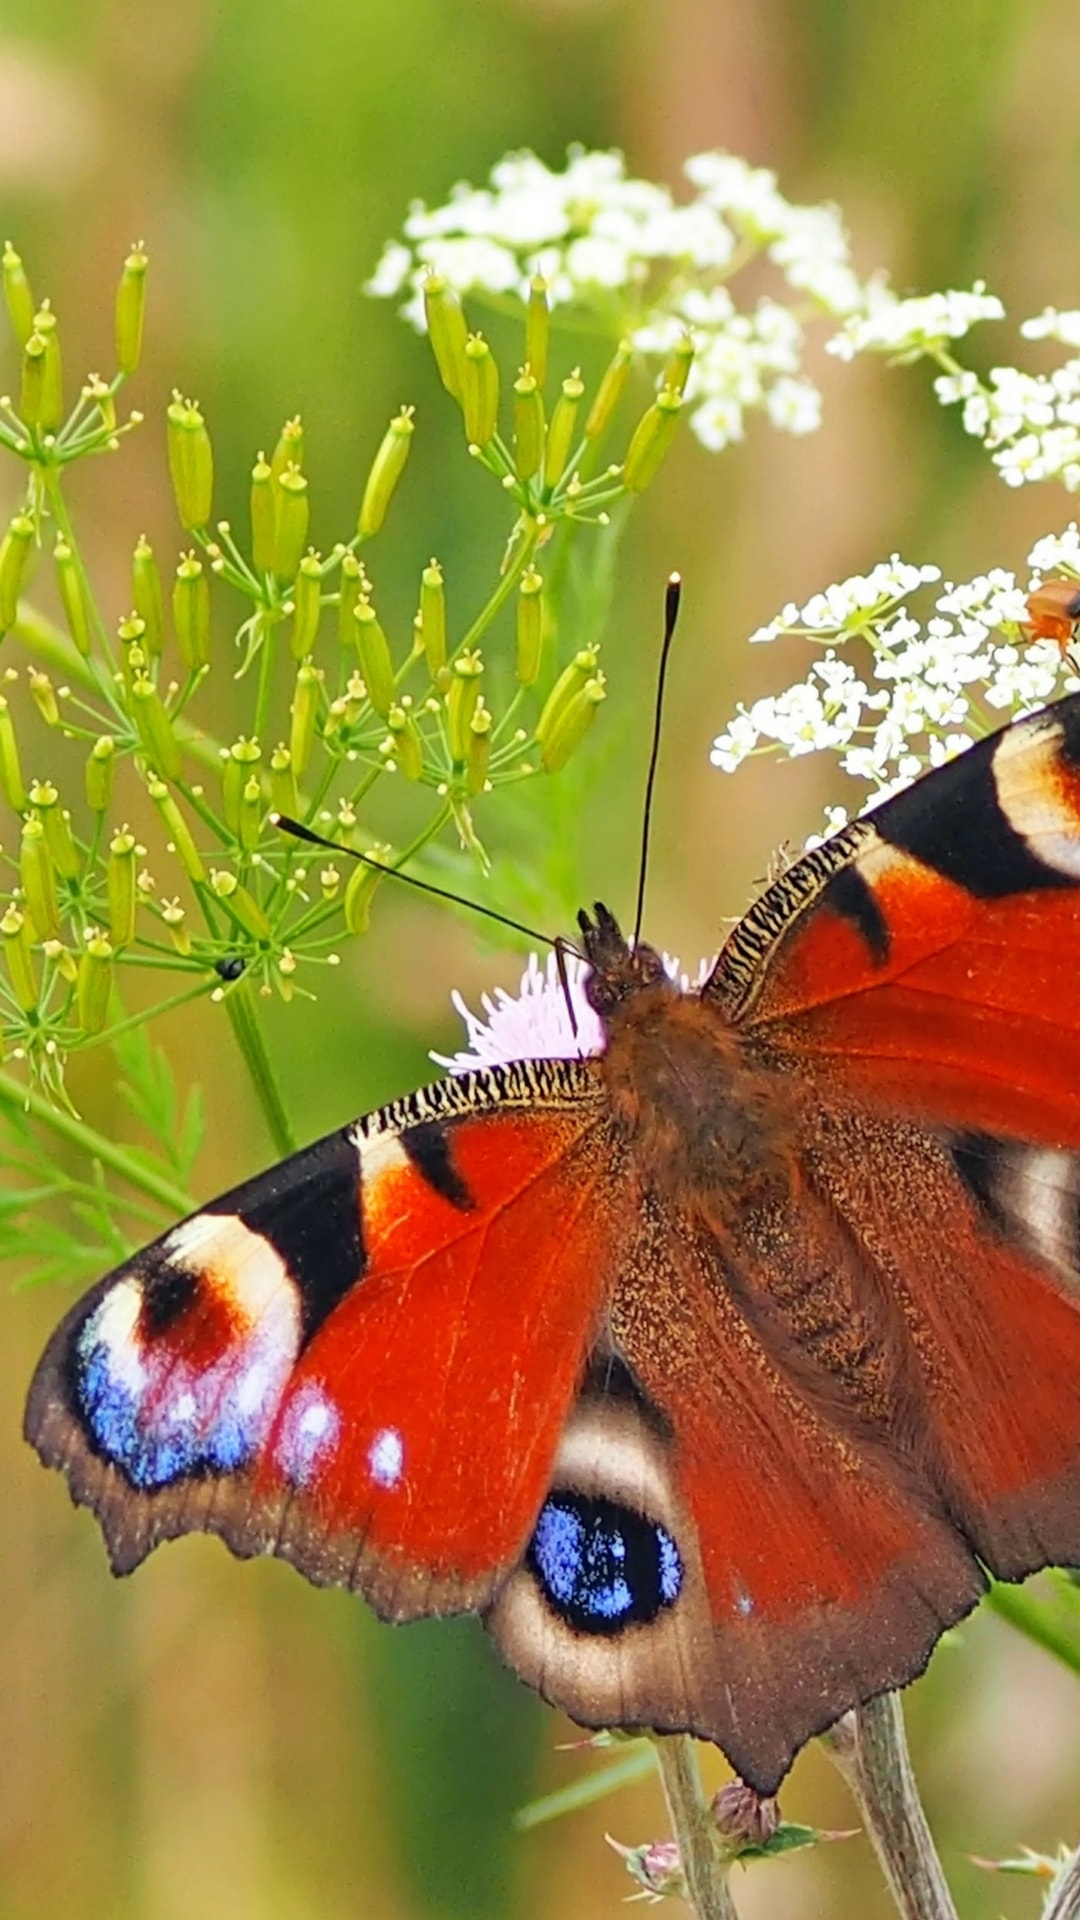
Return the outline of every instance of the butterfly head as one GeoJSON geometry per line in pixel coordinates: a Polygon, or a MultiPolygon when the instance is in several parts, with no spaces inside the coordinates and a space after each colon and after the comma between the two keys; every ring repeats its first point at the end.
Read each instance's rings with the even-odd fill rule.
{"type": "Polygon", "coordinates": [[[672,992],[676,991],[665,970],[660,955],[643,942],[632,946],[623,934],[613,914],[601,903],[595,903],[592,919],[583,909],[578,916],[585,957],[592,970],[585,983],[585,994],[594,1011],[605,1020],[620,1004],[646,987],[661,986],[672,992]]]}

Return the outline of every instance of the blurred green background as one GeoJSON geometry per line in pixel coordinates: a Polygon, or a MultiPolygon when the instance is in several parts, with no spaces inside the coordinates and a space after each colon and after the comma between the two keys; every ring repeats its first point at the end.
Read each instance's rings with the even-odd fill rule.
{"type": "MultiPolygon", "coordinates": [[[[351,522],[369,456],[392,409],[415,399],[423,431],[378,569],[387,598],[408,604],[420,565],[437,552],[465,605],[492,579],[501,526],[420,342],[360,286],[414,194],[436,204],[460,176],[479,182],[504,149],[526,144],[557,165],[569,140],[624,147],[632,171],[676,184],[686,154],[720,145],[777,168],[791,198],[834,198],[849,216],[860,271],[885,264],[900,289],[988,280],[1016,316],[1078,300],[1080,157],[1070,79],[1080,55],[1080,12],[1066,0],[757,0],[110,0],[5,0],[0,7],[0,222],[59,311],[71,371],[110,362],[112,290],[126,245],[142,236],[154,262],[148,352],[134,395],[149,423],[119,458],[79,471],[75,496],[107,608],[121,612],[130,545],[143,530],[164,555],[178,546],[158,422],[174,384],[203,401],[216,439],[222,500],[240,517],[252,456],[296,409],[304,416],[318,539],[351,522]]],[[[0,1426],[0,1919],[229,1920],[508,1920],[511,1915],[611,1915],[629,1887],[603,1832],[633,1843],[665,1832],[659,1792],[648,1785],[521,1841],[508,1831],[512,1808],[596,1762],[557,1748],[574,1734],[502,1673],[474,1623],[383,1630],[350,1598],[308,1590],[285,1566],[233,1563],[215,1542],[191,1539],[159,1556],[128,1585],[110,1581],[96,1532],[18,1441],[23,1391],[42,1338],[66,1301],[53,1291],[7,1301],[0,1426]]],[[[685,438],[624,544],[607,655],[612,691],[582,806],[564,809],[547,919],[554,932],[575,898],[630,903],[662,583],[676,565],[689,586],[665,739],[647,932],[691,962],[715,947],[720,921],[740,911],[777,845],[814,827],[826,791],[818,765],[747,767],[733,784],[707,766],[708,745],[737,698],[784,685],[798,657],[740,648],[741,637],[781,605],[896,549],[960,576],[993,563],[1020,567],[1029,538],[1070,518],[1064,498],[1010,495],[927,397],[925,376],[818,359],[827,417],[820,435],[793,443],[754,421],[745,445],[711,458],[685,438]]],[[[1066,1671],[987,1617],[945,1646],[908,1702],[917,1768],[966,1915],[1033,1912],[1033,1888],[990,1880],[966,1859],[1077,1838],[1080,1694],[1066,1671]]],[[[312,1136],[427,1076],[426,1049],[456,1043],[449,987],[471,994],[517,970],[456,919],[383,890],[375,932],[312,1005],[273,1019],[271,1037],[299,1132],[312,1136]]],[[[742,1914],[882,1916],[890,1910],[861,1839],[740,1876],[742,1914]]],[[[240,1070],[211,1011],[185,1022],[184,1063],[208,1086],[212,1121],[198,1191],[212,1194],[270,1157],[240,1070]]],[[[783,1800],[787,1817],[843,1829],[853,1818],[837,1777],[814,1750],[800,1759],[783,1800]]],[[[110,1087],[79,1084],[87,1113],[109,1125],[110,1087]]],[[[9,512],[18,475],[0,475],[0,512],[9,512]]]]}

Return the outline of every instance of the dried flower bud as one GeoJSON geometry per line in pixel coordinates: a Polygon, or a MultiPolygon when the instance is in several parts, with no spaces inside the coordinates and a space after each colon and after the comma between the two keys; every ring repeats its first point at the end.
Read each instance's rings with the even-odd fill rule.
{"type": "Polygon", "coordinates": [[[530,565],[522,575],[519,586],[517,606],[517,635],[516,672],[519,683],[524,686],[534,685],[539,675],[542,651],[544,611],[542,597],[543,577],[530,565]]]}
{"type": "Polygon", "coordinates": [[[302,470],[303,464],[303,430],[301,417],[297,414],[284,423],[272,456],[270,464],[274,480],[279,481],[289,465],[302,470]]]}
{"type": "Polygon", "coordinates": [[[138,675],[133,680],[131,688],[132,711],[139,737],[148,760],[157,773],[170,780],[179,779],[182,763],[180,746],[156,685],[146,675],[138,675]]]}
{"type": "Polygon", "coordinates": [[[623,1860],[628,1872],[643,1889],[655,1898],[666,1896],[676,1897],[685,1896],[686,1883],[677,1842],[673,1840],[656,1841],[634,1848],[627,1847],[607,1836],[609,1843],[623,1860]]]}
{"type": "Polygon", "coordinates": [[[364,858],[355,865],[346,887],[343,904],[344,920],[349,931],[355,934],[363,934],[369,930],[371,905],[374,893],[382,876],[378,868],[392,868],[392,847],[387,844],[377,844],[365,849],[364,858]]]}
{"type": "Polygon", "coordinates": [[[14,904],[8,906],[0,921],[0,938],[3,944],[5,962],[13,993],[23,1013],[31,1013],[37,1008],[39,987],[31,943],[31,934],[26,917],[14,904]]]}
{"type": "Polygon", "coordinates": [[[2,274],[4,299],[18,346],[24,348],[34,328],[35,305],[29,282],[20,256],[9,241],[4,244],[0,265],[2,274]]]}
{"type": "Polygon", "coordinates": [[[392,705],[387,715],[387,724],[392,742],[393,759],[405,777],[413,781],[419,780],[423,771],[423,751],[419,733],[408,709],[399,705],[392,705]]]}
{"type": "Polygon", "coordinates": [[[623,484],[629,492],[641,492],[650,484],[663,460],[674,437],[683,403],[681,395],[665,387],[642,417],[633,434],[623,467],[623,484]]]}
{"type": "Polygon", "coordinates": [[[430,272],[423,281],[422,294],[429,337],[441,380],[454,399],[461,400],[464,381],[464,365],[467,329],[460,301],[441,276],[430,272]]]}
{"type": "Polygon", "coordinates": [[[151,546],[144,536],[140,536],[133,553],[132,566],[132,588],[134,609],[143,623],[144,641],[147,653],[152,658],[158,658],[162,651],[164,631],[163,598],[161,578],[151,546]]]}
{"type": "Polygon", "coordinates": [[[94,743],[87,760],[85,771],[85,787],[87,802],[92,811],[103,814],[107,811],[111,803],[115,762],[115,741],[108,736],[101,736],[94,743]]]}
{"type": "Polygon", "coordinates": [[[247,888],[240,882],[235,874],[228,870],[213,870],[210,875],[210,887],[217,898],[221,900],[238,925],[258,940],[269,938],[270,926],[264,911],[247,888]]]}
{"type": "Polygon", "coordinates": [[[772,1797],[763,1797],[737,1777],[718,1790],[711,1804],[711,1811],[717,1829],[730,1851],[736,1852],[743,1848],[759,1848],[771,1839],[780,1824],[780,1814],[777,1800],[772,1797]]]}
{"type": "Polygon", "coordinates": [[[27,805],[27,797],[22,775],[15,732],[7,700],[0,695],[0,786],[10,806],[17,812],[22,813],[27,805]]]}
{"type": "Polygon", "coordinates": [[[584,387],[579,370],[575,371],[562,382],[560,396],[553,411],[545,446],[543,479],[545,490],[552,490],[562,477],[574,444],[577,418],[584,387]]]}
{"type": "Polygon", "coordinates": [[[422,572],[419,615],[421,638],[430,676],[434,682],[446,663],[447,652],[446,635],[446,611],[443,573],[439,563],[434,558],[422,572]]]}
{"type": "Polygon", "coordinates": [[[603,375],[595,398],[589,411],[584,428],[585,437],[592,440],[599,439],[606,430],[617,407],[631,370],[633,354],[630,341],[623,339],[603,375]]]}
{"type": "Polygon", "coordinates": [[[206,868],[178,804],[162,781],[151,777],[147,783],[147,790],[160,814],[172,847],[189,877],[194,883],[204,883],[206,879],[206,868]]]}
{"type": "Polygon", "coordinates": [[[181,559],[177,567],[172,599],[173,622],[179,653],[189,671],[193,672],[208,664],[210,624],[209,585],[202,564],[192,551],[181,559]]]}
{"type": "Polygon", "coordinates": [[[87,1034],[98,1035],[107,1023],[113,976],[113,946],[107,937],[99,931],[92,931],[89,935],[78,965],[76,1000],[79,1024],[87,1034]]]}
{"type": "Polygon", "coordinates": [[[375,711],[385,717],[394,699],[395,677],[388,641],[373,606],[366,596],[361,596],[356,603],[353,614],[356,648],[368,698],[375,711]]]}
{"type": "Polygon", "coordinates": [[[38,940],[61,937],[60,917],[56,889],[55,873],[42,821],[34,815],[23,821],[20,849],[20,875],[27,912],[38,940]]]}
{"type": "Polygon", "coordinates": [[[110,843],[107,871],[107,885],[110,930],[114,946],[119,949],[130,945],[135,936],[136,914],[136,868],[138,853],[135,837],[126,828],[114,835],[110,843]]]}
{"type": "Polygon", "coordinates": [[[607,696],[603,674],[596,674],[575,692],[561,709],[554,720],[545,726],[543,714],[536,730],[544,770],[549,773],[561,771],[584,739],[594,719],[599,704],[607,696]]]}
{"type": "Polygon", "coordinates": [[[31,696],[42,718],[48,726],[57,728],[60,724],[60,714],[55,692],[50,679],[43,671],[31,669],[28,678],[31,696]]]}
{"type": "Polygon", "coordinates": [[[514,444],[515,472],[519,480],[527,481],[539,472],[543,456],[545,428],[544,408],[538,382],[530,368],[525,366],[514,385],[514,444]]]}
{"type": "Polygon", "coordinates": [[[321,556],[310,550],[301,560],[293,586],[294,613],[290,637],[290,650],[293,658],[299,660],[307,657],[313,650],[317,634],[321,610],[322,570],[321,556]]]}
{"type": "Polygon", "coordinates": [[[492,714],[483,704],[477,706],[470,719],[468,744],[465,756],[466,770],[466,789],[471,796],[483,791],[487,780],[490,757],[492,714]]]}
{"type": "Polygon", "coordinates": [[[457,655],[451,666],[452,677],[447,699],[447,735],[452,759],[458,764],[465,760],[469,742],[469,726],[480,695],[480,683],[484,668],[482,654],[477,650],[470,650],[457,655]]]}
{"type": "Polygon", "coordinates": [[[366,484],[358,521],[358,532],[361,538],[371,537],[381,528],[392,496],[404,469],[411,447],[414,430],[413,407],[404,407],[392,420],[384,436],[371,467],[366,484]]]}
{"type": "Polygon", "coordinates": [[[244,787],[261,760],[261,749],[257,741],[241,736],[222,755],[222,810],[227,824],[233,832],[238,832],[244,787]]]}
{"type": "Polygon", "coordinates": [[[296,777],[302,779],[308,765],[314,741],[316,723],[320,701],[321,673],[309,662],[304,662],[298,668],[291,707],[290,751],[292,764],[296,777]]]}
{"type": "Polygon", "coordinates": [[[137,369],[141,355],[145,309],[147,258],[141,243],[137,243],[125,259],[117,293],[115,313],[115,330],[117,365],[122,374],[129,377],[137,369]]]}
{"type": "Polygon", "coordinates": [[[213,457],[211,444],[202,413],[194,402],[185,400],[175,391],[173,399],[166,411],[168,460],[175,497],[181,523],[187,529],[204,528],[211,519],[213,489],[213,457]]]}
{"type": "Polygon", "coordinates": [[[58,790],[50,780],[32,783],[30,794],[30,800],[43,824],[48,850],[56,872],[67,881],[77,878],[81,870],[81,863],[71,831],[70,816],[60,805],[58,790]]]}
{"type": "Polygon", "coordinates": [[[478,333],[467,337],[464,353],[461,396],[466,436],[469,443],[482,448],[490,442],[497,429],[499,394],[499,380],[497,364],[483,335],[478,333]]]}
{"type": "Polygon", "coordinates": [[[308,483],[298,466],[290,463],[283,471],[277,484],[277,507],[272,571],[282,580],[292,580],[296,574],[306,545],[309,516],[308,483]]]}
{"type": "Polygon", "coordinates": [[[536,380],[538,388],[542,389],[546,381],[550,326],[550,307],[548,299],[548,282],[538,273],[531,278],[526,314],[525,363],[536,380]]]}
{"type": "Polygon", "coordinates": [[[30,514],[20,512],[13,516],[0,543],[0,635],[6,633],[14,624],[17,617],[19,597],[27,576],[32,555],[35,526],[30,514]]]}
{"type": "Polygon", "coordinates": [[[300,804],[290,751],[283,743],[273,749],[270,762],[271,776],[271,801],[273,810],[292,818],[298,815],[300,804]]]}

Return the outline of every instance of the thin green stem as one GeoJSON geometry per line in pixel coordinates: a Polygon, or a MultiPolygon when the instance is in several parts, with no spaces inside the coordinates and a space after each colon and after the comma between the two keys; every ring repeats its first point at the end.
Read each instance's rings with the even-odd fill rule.
{"type": "Polygon", "coordinates": [[[529,563],[536,548],[540,530],[533,524],[520,538],[513,556],[494,591],[467,631],[456,652],[463,652],[473,647],[489,626],[514,589],[529,563]]]}
{"type": "Polygon", "coordinates": [[[57,1136],[118,1174],[128,1184],[156,1200],[173,1215],[186,1215],[193,1210],[194,1202],[183,1189],[155,1171],[124,1148],[71,1113],[58,1109],[43,1094],[0,1070],[0,1104],[28,1113],[57,1136]]]}
{"type": "Polygon", "coordinates": [[[280,1091],[254,1006],[249,981],[242,979],[226,994],[224,1002],[234,1036],[250,1076],[276,1150],[283,1157],[297,1152],[297,1142],[280,1091]]]}

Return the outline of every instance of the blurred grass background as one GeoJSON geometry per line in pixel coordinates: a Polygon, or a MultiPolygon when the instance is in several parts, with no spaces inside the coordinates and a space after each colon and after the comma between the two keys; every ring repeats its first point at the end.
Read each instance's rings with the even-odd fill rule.
{"type": "MultiPolygon", "coordinates": [[[[437,552],[460,605],[490,582],[501,532],[490,490],[463,463],[458,422],[418,341],[360,286],[414,194],[438,203],[459,176],[478,182],[505,148],[527,144],[557,165],[569,140],[625,148],[632,171],[675,182],[686,154],[721,145],[777,168],[791,198],[835,198],[848,214],[861,271],[883,263],[903,290],[986,278],[1016,316],[1078,301],[1080,151],[1068,80],[1080,54],[1080,14],[1065,0],[757,0],[237,0],[4,0],[0,7],[0,223],[60,312],[69,374],[110,361],[112,291],[124,249],[142,236],[153,258],[148,352],[134,395],[149,424],[118,458],[78,472],[76,499],[107,609],[123,611],[130,544],[144,530],[164,556],[178,547],[158,423],[173,385],[202,399],[216,439],[222,503],[240,517],[251,459],[293,410],[304,414],[317,540],[350,523],[376,436],[399,402],[416,400],[422,421],[407,490],[377,561],[380,592],[407,605],[421,564],[437,552]]],[[[22,1394],[42,1338],[67,1301],[55,1293],[8,1300],[0,1372],[0,1920],[63,1915],[82,1920],[477,1920],[613,1914],[629,1886],[602,1833],[635,1842],[664,1832],[659,1792],[648,1786],[519,1841],[507,1827],[513,1807],[594,1761],[555,1749],[573,1733],[501,1672],[474,1622],[382,1630],[355,1600],[309,1590],[283,1565],[239,1565],[205,1539],[171,1548],[125,1585],[110,1580],[97,1536],[18,1441],[22,1394]]],[[[820,361],[827,421],[819,436],[793,443],[755,423],[745,445],[715,459],[686,440],[636,518],[622,557],[606,661],[613,687],[584,805],[553,854],[552,930],[574,898],[630,902],[662,583],[676,565],[689,587],[667,724],[647,931],[689,960],[714,948],[720,920],[741,910],[775,845],[811,830],[826,792],[817,765],[747,767],[733,785],[707,766],[707,746],[736,699],[786,684],[788,662],[776,649],[744,653],[740,637],[782,605],[895,549],[960,576],[989,564],[1020,565],[1030,537],[1070,518],[1066,500],[1008,494],[927,396],[925,375],[820,361]]],[[[1080,1696],[1072,1678],[997,1622],[978,1618],[941,1651],[908,1702],[917,1769],[966,1916],[1032,1913],[1034,1889],[990,1880],[966,1859],[1077,1838],[1080,1696]]],[[[516,969],[454,919],[383,891],[375,932],[319,998],[272,1020],[272,1039],[299,1132],[311,1136],[427,1077],[426,1049],[454,1043],[449,986],[471,993],[516,969]]],[[[891,1911],[861,1839],[753,1870],[736,1888],[742,1914],[882,1916],[891,1911]]],[[[210,1086],[212,1123],[198,1190],[215,1192],[268,1158],[268,1144],[215,1015],[185,1016],[184,1063],[210,1086]]],[[[788,1817],[840,1829],[853,1823],[838,1780],[815,1751],[800,1759],[783,1802],[788,1817]]],[[[110,1087],[79,1085],[88,1113],[108,1124],[110,1087]]],[[[9,512],[18,476],[0,474],[0,511],[9,512]]]]}

